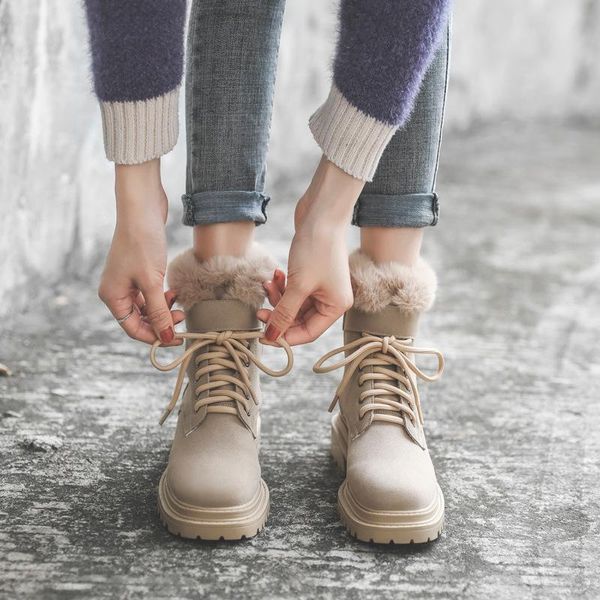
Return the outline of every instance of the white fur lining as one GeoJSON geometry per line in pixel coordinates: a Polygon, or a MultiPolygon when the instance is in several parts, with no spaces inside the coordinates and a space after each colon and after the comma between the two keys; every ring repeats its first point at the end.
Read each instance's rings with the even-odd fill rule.
{"type": "Polygon", "coordinates": [[[408,312],[422,312],[428,310],[433,304],[437,287],[437,279],[435,273],[429,264],[421,258],[414,266],[407,266],[397,262],[389,262],[377,264],[360,250],[355,250],[349,258],[352,283],[354,294],[354,308],[364,312],[377,312],[389,305],[397,306],[408,312]]]}
{"type": "Polygon", "coordinates": [[[262,305],[265,298],[264,282],[272,278],[276,264],[261,246],[255,244],[246,257],[216,256],[204,261],[197,260],[192,250],[185,251],[170,262],[168,270],[169,287],[177,293],[177,302],[187,310],[196,303],[203,300],[226,299],[236,299],[257,309],[262,305]]]}

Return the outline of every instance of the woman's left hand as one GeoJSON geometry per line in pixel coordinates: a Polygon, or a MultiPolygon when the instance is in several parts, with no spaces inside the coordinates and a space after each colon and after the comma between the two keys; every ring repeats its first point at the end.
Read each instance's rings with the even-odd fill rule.
{"type": "Polygon", "coordinates": [[[268,341],[274,341],[283,335],[289,344],[296,345],[313,341],[331,326],[352,304],[353,298],[348,265],[348,257],[343,232],[312,230],[303,227],[294,237],[289,254],[287,286],[283,271],[276,270],[273,281],[264,284],[269,300],[274,307],[272,311],[265,308],[258,313],[259,318],[268,323],[265,336],[268,341]]]}
{"type": "Polygon", "coordinates": [[[268,324],[265,334],[267,340],[272,342],[283,336],[290,345],[305,344],[316,339],[353,305],[353,296],[350,278],[346,240],[346,232],[355,202],[364,183],[350,176],[324,158],[320,164],[309,188],[298,204],[295,215],[296,230],[289,253],[287,286],[283,272],[276,270],[273,280],[264,285],[274,310],[262,309],[258,312],[259,319],[268,324]]]}

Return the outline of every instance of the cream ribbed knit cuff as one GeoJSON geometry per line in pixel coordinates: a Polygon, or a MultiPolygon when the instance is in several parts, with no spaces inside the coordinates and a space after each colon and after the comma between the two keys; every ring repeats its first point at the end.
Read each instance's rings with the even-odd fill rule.
{"type": "Polygon", "coordinates": [[[396,131],[398,127],[380,121],[366,114],[351,104],[334,84],[327,99],[308,120],[311,132],[327,158],[347,173],[359,179],[369,181],[373,179],[378,163],[385,148],[396,131]]]}
{"type": "Polygon", "coordinates": [[[164,155],[174,147],[178,136],[178,109],[179,87],[165,94],[145,101],[125,102],[100,102],[103,126],[104,141],[107,158],[118,164],[138,164],[164,155]]]}

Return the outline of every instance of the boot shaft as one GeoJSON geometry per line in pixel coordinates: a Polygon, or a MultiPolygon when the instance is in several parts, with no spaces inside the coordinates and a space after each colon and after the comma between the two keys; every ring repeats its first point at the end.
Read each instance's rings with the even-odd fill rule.
{"type": "MultiPolygon", "coordinates": [[[[393,400],[406,405],[412,404],[412,412],[416,410],[414,405],[398,394],[381,392],[382,387],[391,386],[412,393],[416,390],[416,378],[411,370],[402,366],[402,359],[394,359],[394,349],[402,348],[402,356],[411,363],[415,360],[410,348],[417,333],[421,313],[429,309],[433,303],[437,284],[435,273],[422,258],[413,267],[393,262],[378,264],[358,249],[350,257],[350,269],[355,299],[354,306],[345,314],[343,324],[345,344],[351,346],[345,351],[346,357],[363,347],[360,340],[364,339],[365,343],[377,346],[373,353],[368,355],[357,369],[349,363],[344,367],[350,378],[339,399],[341,413],[351,436],[355,437],[365,432],[372,424],[376,415],[395,416],[395,420],[403,419],[407,436],[422,447],[426,444],[420,419],[411,420],[405,413],[381,408],[366,410],[368,406],[385,405],[386,400],[393,400]],[[405,377],[405,384],[395,378],[396,374],[405,377]],[[378,393],[368,393],[378,387],[378,393]]],[[[385,425],[398,426],[390,422],[385,425]]]]}

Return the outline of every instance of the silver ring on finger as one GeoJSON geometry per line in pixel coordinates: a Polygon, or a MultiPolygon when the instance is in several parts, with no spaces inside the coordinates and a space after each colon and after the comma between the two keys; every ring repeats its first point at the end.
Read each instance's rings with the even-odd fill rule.
{"type": "Polygon", "coordinates": [[[117,321],[120,325],[124,322],[133,314],[134,310],[134,305],[132,305],[128,313],[122,317],[116,319],[117,321]]]}

